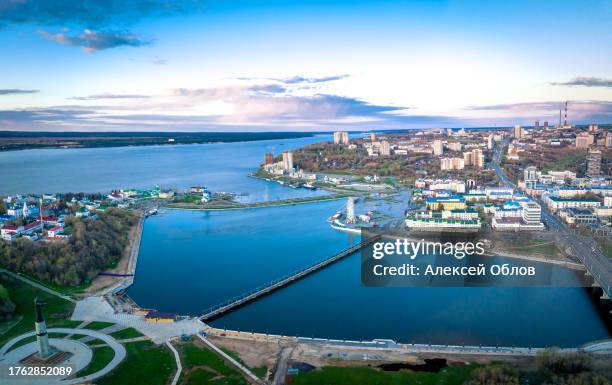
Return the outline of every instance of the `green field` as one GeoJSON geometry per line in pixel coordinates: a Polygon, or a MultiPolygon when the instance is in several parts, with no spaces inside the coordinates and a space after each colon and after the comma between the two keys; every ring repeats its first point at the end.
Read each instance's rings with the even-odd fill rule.
{"type": "Polygon", "coordinates": [[[459,385],[470,379],[471,372],[478,366],[469,363],[468,365],[443,368],[439,373],[416,372],[408,370],[402,370],[395,372],[387,372],[371,368],[362,367],[356,368],[327,367],[307,372],[300,373],[292,377],[291,385],[403,385],[407,384],[432,385],[459,385]]]}
{"type": "Polygon", "coordinates": [[[9,290],[12,299],[16,306],[15,312],[15,316],[22,316],[22,319],[0,336],[0,346],[7,342],[11,338],[27,332],[33,331],[34,327],[34,299],[37,297],[46,301],[45,314],[47,321],[48,327],[76,326],[81,322],[75,321],[71,321],[68,319],[74,307],[74,304],[55,296],[54,296],[0,273],[0,283],[9,290]]]}
{"type": "Polygon", "coordinates": [[[132,338],[139,337],[143,336],[143,334],[131,327],[109,334],[119,340],[132,338]]]}
{"type": "Polygon", "coordinates": [[[106,346],[94,349],[93,350],[93,355],[92,360],[88,366],[77,373],[79,377],[91,374],[96,372],[100,370],[106,366],[114,357],[114,353],[113,349],[109,346],[106,346]]]}
{"type": "Polygon", "coordinates": [[[221,358],[210,350],[197,346],[192,343],[176,345],[182,356],[182,362],[185,370],[181,376],[181,380],[180,384],[187,385],[211,384],[238,385],[248,385],[248,383],[241,373],[230,366],[221,358]]]}
{"type": "Polygon", "coordinates": [[[94,322],[91,322],[84,327],[87,329],[96,330],[100,330],[113,325],[115,324],[110,322],[96,321],[92,321],[94,322]]]}
{"type": "Polygon", "coordinates": [[[149,385],[164,385],[168,383],[172,375],[176,370],[176,364],[173,355],[165,345],[158,346],[149,341],[141,341],[133,343],[126,344],[127,356],[119,365],[116,369],[104,377],[94,381],[98,385],[140,385],[144,384],[149,385]]]}

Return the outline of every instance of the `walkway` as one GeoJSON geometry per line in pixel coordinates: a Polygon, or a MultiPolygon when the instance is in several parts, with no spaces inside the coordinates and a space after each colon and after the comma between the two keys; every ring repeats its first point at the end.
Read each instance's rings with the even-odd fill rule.
{"type": "Polygon", "coordinates": [[[61,298],[72,303],[76,303],[76,300],[59,292],[41,284],[23,276],[12,272],[2,268],[0,268],[0,272],[8,275],[14,278],[22,281],[32,286],[37,288],[50,294],[61,298]]]}
{"type": "Polygon", "coordinates": [[[206,338],[199,334],[196,335],[204,342],[205,346],[206,345],[216,353],[224,358],[223,359],[242,372],[246,375],[249,382],[260,385],[264,385],[267,383],[258,377],[251,371],[229,355],[215,345],[206,338]]]}
{"type": "Polygon", "coordinates": [[[346,249],[330,257],[305,268],[294,272],[284,277],[257,288],[249,292],[240,295],[218,305],[211,307],[199,318],[203,321],[207,321],[244,304],[285,286],[298,280],[331,264],[339,260],[356,252],[380,239],[380,236],[374,236],[363,242],[361,242],[346,249]]]}

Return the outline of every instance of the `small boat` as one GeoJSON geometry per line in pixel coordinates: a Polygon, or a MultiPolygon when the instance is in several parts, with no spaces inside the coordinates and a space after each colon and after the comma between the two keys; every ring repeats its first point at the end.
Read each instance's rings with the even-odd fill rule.
{"type": "Polygon", "coordinates": [[[317,187],[309,183],[307,183],[302,186],[305,188],[311,190],[316,190],[317,188],[317,187]]]}
{"type": "Polygon", "coordinates": [[[336,221],[342,216],[342,212],[340,210],[333,215],[328,218],[328,222],[332,222],[336,221]]]}

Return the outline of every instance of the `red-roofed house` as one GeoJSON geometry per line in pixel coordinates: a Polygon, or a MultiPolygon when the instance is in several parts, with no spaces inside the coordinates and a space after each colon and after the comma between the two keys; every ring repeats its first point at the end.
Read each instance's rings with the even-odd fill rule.
{"type": "Polygon", "coordinates": [[[59,226],[55,226],[50,229],[47,230],[47,236],[50,237],[55,237],[62,233],[63,233],[63,227],[58,225],[59,226]]]}

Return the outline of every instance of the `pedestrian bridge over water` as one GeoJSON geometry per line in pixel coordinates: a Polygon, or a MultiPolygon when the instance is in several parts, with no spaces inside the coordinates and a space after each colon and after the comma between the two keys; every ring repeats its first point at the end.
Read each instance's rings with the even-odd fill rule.
{"type": "Polygon", "coordinates": [[[337,261],[360,250],[361,249],[370,245],[379,239],[381,235],[374,235],[365,240],[342,251],[332,256],[322,260],[279,279],[270,282],[208,309],[200,316],[200,320],[204,322],[215,318],[221,315],[269,293],[288,285],[337,261]]]}

